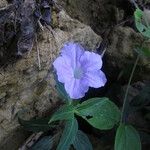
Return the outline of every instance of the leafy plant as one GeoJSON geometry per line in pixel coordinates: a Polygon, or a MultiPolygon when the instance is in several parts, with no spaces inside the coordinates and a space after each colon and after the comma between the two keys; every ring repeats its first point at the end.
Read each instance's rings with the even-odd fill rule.
{"type": "MultiPolygon", "coordinates": [[[[137,57],[137,59],[133,68],[128,85],[128,86],[124,100],[124,106],[121,114],[119,108],[111,101],[106,97],[96,98],[87,99],[86,101],[80,103],[75,102],[75,104],[69,97],[68,99],[68,95],[65,90],[63,84],[60,84],[57,80],[56,84],[58,91],[62,95],[65,100],[65,104],[58,109],[53,115],[47,118],[43,119],[34,120],[26,121],[19,118],[19,122],[27,129],[31,131],[45,131],[50,130],[50,129],[55,122],[60,121],[64,121],[61,123],[65,123],[65,126],[62,133],[59,143],[57,147],[57,150],[68,150],[72,146],[77,150],[81,149],[82,150],[93,150],[92,145],[89,140],[87,136],[82,131],[78,130],[78,123],[75,117],[80,116],[92,126],[97,129],[104,130],[112,129],[115,125],[119,125],[116,136],[115,143],[115,150],[128,150],[132,149],[133,150],[139,150],[141,149],[141,145],[139,136],[137,131],[130,125],[126,125],[126,120],[123,118],[126,118],[126,107],[127,107],[129,103],[127,99],[128,92],[131,81],[136,65],[138,61],[139,57],[137,57]],[[129,149],[129,143],[132,147],[129,149]],[[119,124],[120,121],[120,126],[119,124]]],[[[37,144],[43,145],[47,143],[47,139],[40,140],[37,144]]]]}
{"type": "Polygon", "coordinates": [[[90,124],[94,127],[98,129],[102,129],[104,130],[113,128],[113,126],[119,122],[120,116],[120,112],[117,106],[107,98],[103,97],[105,98],[94,98],[87,100],[86,101],[82,103],[77,105],[75,108],[75,110],[76,114],[80,116],[84,119],[90,124]]]}
{"type": "Polygon", "coordinates": [[[74,141],[77,134],[78,129],[78,125],[77,121],[73,116],[73,118],[67,121],[65,127],[65,128],[62,135],[59,143],[57,147],[57,150],[65,150],[69,149],[70,145],[73,144],[74,141]]]}
{"type": "MultiPolygon", "coordinates": [[[[146,101],[147,97],[149,94],[149,87],[144,88],[139,95],[138,95],[130,102],[129,103],[128,97],[129,87],[131,83],[132,77],[133,79],[134,72],[136,68],[140,56],[145,57],[149,57],[150,55],[150,49],[144,46],[140,47],[139,46],[135,49],[138,54],[138,55],[132,70],[131,73],[127,87],[125,95],[124,100],[123,106],[121,119],[120,121],[120,125],[117,130],[115,141],[115,150],[141,150],[141,143],[139,133],[131,125],[127,125],[127,121],[126,119],[128,116],[128,108],[132,106],[135,106],[147,103],[146,101]]],[[[135,20],[135,24],[138,30],[144,37],[149,38],[150,38],[150,27],[149,22],[147,19],[147,17],[143,11],[139,9],[137,5],[135,5],[136,7],[136,9],[134,13],[135,20]]]]}
{"type": "Polygon", "coordinates": [[[22,119],[22,117],[19,111],[18,116],[18,120],[21,126],[23,126],[26,130],[34,132],[39,132],[43,131],[44,132],[48,131],[53,127],[55,126],[51,124],[51,125],[48,124],[49,120],[49,117],[40,118],[36,119],[26,120],[22,119]]]}
{"type": "Polygon", "coordinates": [[[141,46],[143,47],[137,46],[135,50],[140,56],[146,57],[150,57],[150,49],[147,47],[145,47],[141,46]]]}
{"type": "MultiPolygon", "coordinates": [[[[107,130],[111,129],[115,126],[118,126],[116,134],[114,149],[117,150],[141,150],[141,143],[139,134],[133,126],[128,124],[127,120],[128,116],[128,107],[134,105],[137,99],[139,105],[150,95],[146,95],[147,91],[143,89],[141,93],[130,102],[128,98],[129,88],[137,65],[140,58],[140,56],[149,57],[150,53],[149,48],[145,47],[137,47],[136,52],[137,50],[138,55],[135,61],[135,63],[132,69],[123,101],[123,107],[121,112],[115,103],[114,103],[106,97],[100,97],[88,99],[81,103],[78,98],[77,102],[73,101],[70,97],[77,99],[77,97],[80,98],[87,92],[89,84],[93,87],[98,87],[104,86],[107,80],[103,71],[99,72],[101,68],[102,64],[101,57],[96,54],[88,52],[83,52],[81,45],[70,43],[66,45],[61,57],[60,57],[55,61],[54,66],[59,73],[60,79],[64,83],[60,83],[57,76],[55,75],[56,84],[56,88],[61,98],[65,104],[58,109],[53,115],[48,117],[44,119],[41,119],[26,121],[19,118],[20,124],[24,126],[28,130],[36,132],[43,131],[48,131],[53,127],[54,123],[60,121],[64,127],[58,144],[56,150],[69,150],[70,147],[74,147],[74,149],[79,150],[93,150],[92,145],[89,140],[87,135],[78,129],[78,122],[76,118],[77,115],[82,118],[93,127],[102,130],[107,130]],[[97,75],[95,77],[101,80],[97,83],[92,82],[90,76],[91,76],[90,72],[92,67],[93,59],[90,59],[90,54],[94,59],[94,57],[98,59],[94,62],[93,72],[92,76],[96,72],[97,75]],[[85,86],[82,82],[82,78],[84,74],[83,70],[78,67],[78,62],[82,64],[84,69],[88,75],[88,77],[84,77],[85,81],[90,83],[85,86]],[[73,75],[77,78],[73,78],[71,85],[78,81],[80,81],[77,85],[77,87],[73,86],[71,87],[71,91],[68,87],[72,78],[72,74],[68,70],[72,67],[71,71],[74,70],[75,74],[73,75]],[[71,53],[69,48],[69,56],[68,54],[68,46],[73,50],[76,48],[80,51],[71,53]],[[77,61],[81,53],[85,59],[77,61]],[[67,77],[61,73],[63,73],[62,66],[66,72],[67,77]],[[67,85],[67,91],[66,91],[63,84],[67,85]],[[67,58],[67,63],[63,63],[65,58],[67,58]],[[70,62],[70,55],[74,61],[70,62]],[[100,57],[101,62],[97,61],[100,57]],[[80,90],[80,83],[82,88],[80,90]],[[141,95],[144,93],[145,96],[141,95]],[[97,63],[97,66],[94,64],[97,63]],[[62,65],[60,68],[60,64],[62,65]]],[[[135,23],[138,30],[141,34],[147,38],[150,38],[150,27],[146,19],[144,12],[138,8],[137,8],[134,14],[135,18],[135,23]]],[[[52,141],[51,137],[47,136],[38,141],[36,145],[32,148],[34,149],[40,146],[42,150],[49,145],[49,149],[53,147],[51,145],[52,141]]]]}
{"type": "MultiPolygon", "coordinates": [[[[92,146],[88,138],[82,131],[78,130],[78,124],[76,118],[75,120],[75,115],[79,116],[86,120],[89,124],[98,129],[105,130],[113,128],[113,127],[119,123],[120,117],[120,112],[118,107],[111,101],[108,98],[105,97],[101,98],[95,98],[89,99],[81,103],[68,103],[66,100],[66,104],[61,107],[50,117],[44,119],[40,119],[27,121],[23,120],[20,117],[19,120],[20,124],[22,125],[28,130],[36,132],[39,131],[45,131],[50,130],[51,126],[52,123],[58,121],[65,120],[65,127],[56,150],[67,150],[72,145],[78,150],[77,148],[81,145],[82,149],[84,150],[88,146],[89,146],[89,150],[91,150],[92,146]],[[87,144],[84,143],[84,144],[80,141],[78,140],[82,140],[83,142],[87,142],[87,144]]],[[[64,91],[63,87],[63,85],[59,91],[63,92],[64,91]]],[[[63,93],[66,98],[65,94],[67,93],[63,93]]],[[[43,142],[46,143],[45,139],[43,142]]],[[[57,84],[59,84],[58,81],[57,84]]]]}
{"type": "Polygon", "coordinates": [[[144,36],[148,38],[150,38],[150,28],[149,21],[146,19],[148,19],[146,15],[145,14],[141,9],[137,8],[135,12],[134,11],[135,23],[137,28],[140,33],[144,36]]]}
{"type": "Polygon", "coordinates": [[[45,136],[39,140],[36,144],[31,147],[31,150],[51,150],[52,148],[53,143],[52,145],[52,143],[53,141],[51,136],[45,136]]]}
{"type": "Polygon", "coordinates": [[[89,140],[87,136],[83,131],[79,130],[78,131],[76,135],[75,139],[73,143],[73,147],[77,150],[92,150],[93,149],[92,145],[89,140]]]}
{"type": "Polygon", "coordinates": [[[141,150],[141,144],[139,135],[137,131],[130,125],[120,124],[120,125],[117,130],[115,141],[115,150],[141,150]]]}

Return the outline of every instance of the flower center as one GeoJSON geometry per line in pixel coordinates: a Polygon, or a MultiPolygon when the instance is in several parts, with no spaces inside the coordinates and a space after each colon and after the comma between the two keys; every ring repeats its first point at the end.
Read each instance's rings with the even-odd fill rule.
{"type": "Polygon", "coordinates": [[[80,68],[75,68],[74,73],[74,78],[79,79],[83,76],[83,70],[80,68]]]}

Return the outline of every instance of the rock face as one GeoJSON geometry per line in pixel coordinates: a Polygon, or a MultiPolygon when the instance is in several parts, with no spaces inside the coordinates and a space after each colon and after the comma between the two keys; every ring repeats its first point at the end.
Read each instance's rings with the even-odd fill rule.
{"type": "MultiPolygon", "coordinates": [[[[146,41],[144,44],[144,37],[139,33],[135,32],[132,28],[128,27],[121,27],[121,26],[114,29],[108,38],[110,42],[106,54],[106,61],[107,65],[106,66],[107,72],[109,72],[108,76],[112,76],[117,73],[115,73],[116,69],[119,71],[119,70],[123,70],[124,71],[129,69],[130,70],[129,73],[130,74],[131,69],[132,67],[137,56],[137,54],[135,50],[138,44],[138,46],[146,45],[146,47],[150,47],[150,41],[146,41]]],[[[148,58],[140,56],[140,62],[139,60],[138,66],[136,70],[136,77],[138,80],[150,80],[149,73],[150,75],[150,65],[149,63],[150,59],[148,58]]],[[[129,76],[126,76],[128,81],[129,76]]]]}
{"type": "Polygon", "coordinates": [[[118,21],[124,18],[124,11],[120,8],[116,7],[117,4],[120,3],[121,0],[82,0],[57,0],[69,14],[71,16],[78,19],[82,22],[86,24],[91,26],[93,30],[97,33],[101,33],[103,32],[112,25],[117,24],[118,21]]]}
{"type": "Polygon", "coordinates": [[[5,0],[1,0],[0,4],[0,8],[2,8],[6,6],[7,6],[8,2],[5,0]]]}
{"type": "Polygon", "coordinates": [[[80,42],[85,48],[93,50],[98,46],[101,41],[101,37],[95,34],[92,29],[88,26],[83,24],[76,20],[71,18],[63,10],[58,13],[58,27],[53,29],[51,32],[47,29],[45,27],[43,32],[42,30],[38,36],[38,40],[37,45],[34,45],[34,48],[22,58],[16,62],[8,65],[5,69],[0,69],[0,145],[1,149],[8,150],[13,149],[13,150],[17,149],[19,145],[23,142],[26,135],[19,127],[16,115],[19,110],[26,109],[30,110],[30,116],[41,116],[46,111],[52,108],[59,99],[57,93],[55,89],[55,82],[53,78],[53,74],[51,70],[48,78],[46,78],[48,71],[52,65],[53,61],[59,54],[61,48],[65,42],[71,41],[80,42]],[[40,59],[41,69],[39,70],[37,47],[40,54],[40,59]]]}

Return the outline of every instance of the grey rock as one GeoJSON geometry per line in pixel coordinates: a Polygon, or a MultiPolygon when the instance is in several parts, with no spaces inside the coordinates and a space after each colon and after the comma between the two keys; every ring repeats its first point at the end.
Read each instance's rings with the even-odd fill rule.
{"type": "Polygon", "coordinates": [[[115,24],[116,24],[123,19],[124,15],[124,10],[115,6],[117,5],[115,4],[120,3],[120,0],[82,0],[56,0],[58,4],[60,4],[69,14],[71,16],[74,18],[76,18],[82,22],[86,24],[91,26],[93,30],[97,33],[102,33],[111,26],[115,24]]]}
{"type": "MultiPolygon", "coordinates": [[[[121,71],[122,70],[128,70],[129,67],[133,68],[132,67],[133,65],[137,56],[137,52],[135,50],[138,44],[140,46],[144,45],[150,48],[150,41],[145,42],[145,45],[144,43],[144,37],[139,33],[135,32],[132,28],[128,27],[123,27],[119,26],[121,27],[116,27],[108,38],[109,38],[110,43],[106,52],[106,59],[107,57],[106,63],[107,63],[106,67],[109,73],[109,76],[113,76],[113,74],[115,74],[116,69],[121,71]]],[[[136,73],[137,78],[138,77],[139,81],[140,79],[145,80],[149,80],[150,78],[149,73],[150,75],[150,58],[141,56],[138,65],[139,70],[137,75],[136,73]]]]}

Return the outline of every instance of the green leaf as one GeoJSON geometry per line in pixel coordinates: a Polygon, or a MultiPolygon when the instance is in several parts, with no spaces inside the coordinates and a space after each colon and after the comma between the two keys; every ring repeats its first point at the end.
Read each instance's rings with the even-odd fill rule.
{"type": "Polygon", "coordinates": [[[33,119],[26,121],[28,120],[24,120],[19,117],[18,118],[19,123],[26,129],[26,130],[34,132],[38,132],[43,131],[44,132],[50,130],[50,129],[52,126],[48,124],[49,118],[51,117],[37,119],[33,119]]]}
{"type": "Polygon", "coordinates": [[[65,128],[61,137],[59,144],[57,148],[57,150],[68,150],[71,144],[73,144],[74,141],[78,130],[78,123],[76,119],[74,118],[71,119],[66,122],[65,128]]]}
{"type": "Polygon", "coordinates": [[[137,8],[135,12],[134,13],[134,14],[136,21],[140,22],[142,18],[143,14],[143,11],[138,8],[137,8]]]}
{"type": "Polygon", "coordinates": [[[72,119],[74,116],[74,107],[71,105],[67,104],[65,105],[64,105],[59,109],[55,112],[49,121],[49,123],[54,122],[52,121],[65,120],[72,119]]]}
{"type": "Polygon", "coordinates": [[[77,150],[93,150],[91,142],[90,142],[88,137],[85,133],[80,130],[78,130],[76,137],[73,143],[74,148],[77,150]]]}
{"type": "Polygon", "coordinates": [[[117,106],[107,98],[103,97],[105,98],[93,98],[86,101],[82,103],[77,105],[75,109],[75,113],[80,116],[82,117],[90,124],[94,127],[100,129],[109,129],[113,128],[113,126],[119,122],[120,118],[120,112],[117,106]]]}
{"type": "Polygon", "coordinates": [[[134,13],[135,19],[135,23],[138,30],[143,36],[150,38],[150,27],[148,23],[147,17],[144,13],[143,11],[138,8],[137,8],[135,12],[134,13]]]}
{"type": "Polygon", "coordinates": [[[126,125],[122,124],[118,127],[115,140],[115,150],[141,150],[141,145],[140,138],[138,132],[130,125],[126,125]]]}
{"type": "Polygon", "coordinates": [[[51,136],[46,136],[41,139],[36,143],[32,146],[30,150],[51,150],[53,145],[53,141],[51,136]]]}
{"type": "Polygon", "coordinates": [[[60,97],[61,98],[66,101],[70,102],[71,100],[71,99],[67,93],[64,87],[64,84],[58,81],[58,78],[56,74],[54,74],[54,78],[56,83],[56,88],[58,93],[60,97]]]}
{"type": "Polygon", "coordinates": [[[143,56],[150,57],[150,48],[146,47],[137,47],[135,50],[139,55],[143,56]]]}

